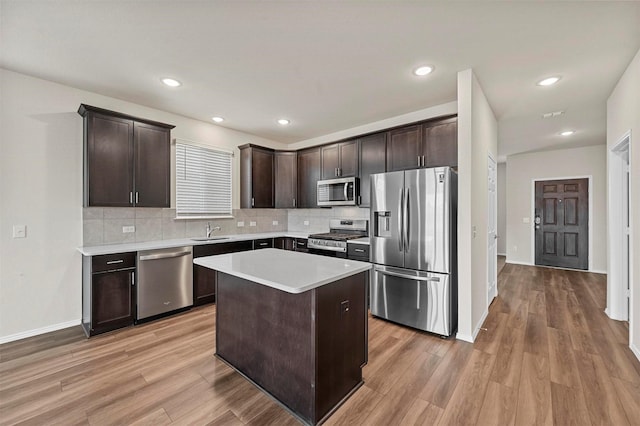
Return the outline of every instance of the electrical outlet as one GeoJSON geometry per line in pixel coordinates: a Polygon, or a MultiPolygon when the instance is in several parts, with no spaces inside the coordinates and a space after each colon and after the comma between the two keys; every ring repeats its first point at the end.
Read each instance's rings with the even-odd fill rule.
{"type": "Polygon", "coordinates": [[[123,226],[122,228],[122,232],[125,233],[134,233],[135,231],[135,226],[131,225],[132,226],[123,226]]]}
{"type": "Polygon", "coordinates": [[[250,221],[249,224],[250,227],[254,227],[256,226],[256,222],[254,221],[250,221]]]}
{"type": "Polygon", "coordinates": [[[245,225],[244,221],[238,221],[237,223],[237,227],[244,227],[245,225]]]}
{"type": "Polygon", "coordinates": [[[475,239],[477,235],[477,230],[476,226],[473,226],[472,228],[473,238],[475,239]]]}
{"type": "Polygon", "coordinates": [[[13,238],[26,238],[26,225],[14,225],[13,228],[13,238]]]}
{"type": "Polygon", "coordinates": [[[309,222],[310,221],[306,220],[303,222],[304,226],[309,226],[309,222]]]}
{"type": "Polygon", "coordinates": [[[272,225],[275,226],[276,226],[280,223],[276,220],[274,220],[273,222],[272,220],[272,225]]]}

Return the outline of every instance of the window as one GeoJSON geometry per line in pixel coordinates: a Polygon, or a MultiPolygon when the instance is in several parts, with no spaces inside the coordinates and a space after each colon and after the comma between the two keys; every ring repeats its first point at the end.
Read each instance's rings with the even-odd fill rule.
{"type": "Polygon", "coordinates": [[[232,216],[232,152],[202,146],[182,140],[176,139],[176,204],[177,218],[206,218],[226,216],[232,216]]]}

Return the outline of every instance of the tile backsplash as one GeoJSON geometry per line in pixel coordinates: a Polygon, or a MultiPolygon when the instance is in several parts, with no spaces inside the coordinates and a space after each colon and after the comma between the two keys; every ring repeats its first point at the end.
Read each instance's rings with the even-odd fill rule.
{"type": "Polygon", "coordinates": [[[215,235],[245,234],[288,231],[309,233],[328,232],[329,222],[331,218],[348,218],[369,219],[369,209],[353,207],[341,207],[310,209],[233,209],[233,218],[198,220],[175,219],[175,209],[152,208],[106,208],[90,207],[83,209],[83,245],[87,246],[197,237],[202,237],[206,235],[207,222],[211,223],[211,227],[220,226],[221,230],[211,233],[215,235]],[[134,227],[134,232],[123,232],[123,227],[134,227]]]}
{"type": "Polygon", "coordinates": [[[212,235],[220,235],[239,234],[286,231],[288,225],[287,210],[281,209],[241,209],[233,210],[233,218],[198,220],[175,219],[175,209],[152,208],[106,208],[91,207],[83,209],[83,246],[90,246],[111,244],[197,237],[205,236],[208,221],[212,227],[220,226],[220,231],[213,231],[212,235]],[[134,226],[134,232],[123,232],[123,227],[134,226]],[[238,226],[240,222],[245,226],[238,226]]]}

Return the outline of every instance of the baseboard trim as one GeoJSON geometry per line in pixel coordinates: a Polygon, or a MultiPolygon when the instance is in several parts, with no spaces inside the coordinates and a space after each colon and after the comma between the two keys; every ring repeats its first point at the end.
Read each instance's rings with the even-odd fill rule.
{"type": "Polygon", "coordinates": [[[497,252],[497,255],[500,256],[505,256],[506,258],[506,253],[503,253],[497,252]]]}
{"type": "Polygon", "coordinates": [[[457,334],[456,332],[456,339],[459,340],[465,341],[470,343],[474,343],[473,336],[463,333],[458,332],[457,334]]]}
{"type": "Polygon", "coordinates": [[[81,319],[55,324],[36,329],[35,329],[0,337],[0,344],[8,343],[26,338],[35,336],[79,325],[81,324],[81,319]]]}
{"type": "Polygon", "coordinates": [[[639,348],[634,345],[636,344],[630,344],[630,346],[629,346],[631,350],[639,361],[640,361],[640,350],[639,348]]]}
{"type": "Polygon", "coordinates": [[[511,259],[506,259],[506,263],[511,264],[523,265],[528,266],[537,266],[527,262],[517,261],[509,260],[511,259]]]}
{"type": "Polygon", "coordinates": [[[481,318],[474,329],[473,336],[473,341],[475,341],[480,330],[489,313],[488,309],[485,309],[485,310],[481,318]]]}
{"type": "Polygon", "coordinates": [[[587,272],[593,273],[602,274],[606,275],[607,273],[607,271],[604,271],[592,269],[587,272]]]}

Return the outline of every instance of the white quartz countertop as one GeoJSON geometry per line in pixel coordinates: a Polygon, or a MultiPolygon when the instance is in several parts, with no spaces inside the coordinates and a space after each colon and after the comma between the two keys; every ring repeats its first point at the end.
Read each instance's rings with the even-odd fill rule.
{"type": "Polygon", "coordinates": [[[85,256],[91,256],[130,252],[177,247],[203,245],[240,241],[252,240],[266,238],[286,237],[299,238],[308,238],[309,233],[283,231],[278,232],[216,236],[212,239],[203,241],[197,241],[192,238],[188,238],[129,243],[119,244],[111,244],[95,246],[88,246],[78,247],[78,251],[85,256]]]}
{"type": "Polygon", "coordinates": [[[371,264],[367,262],[362,262],[278,249],[260,249],[262,250],[249,251],[204,257],[194,259],[195,264],[290,293],[301,293],[358,273],[371,269],[371,264]]]}

